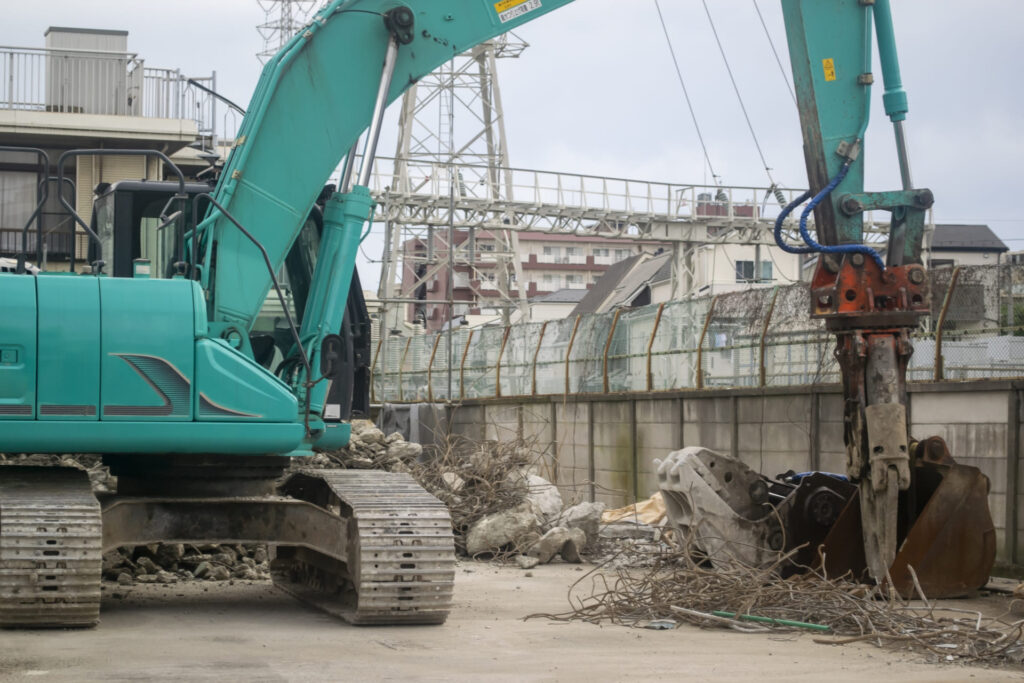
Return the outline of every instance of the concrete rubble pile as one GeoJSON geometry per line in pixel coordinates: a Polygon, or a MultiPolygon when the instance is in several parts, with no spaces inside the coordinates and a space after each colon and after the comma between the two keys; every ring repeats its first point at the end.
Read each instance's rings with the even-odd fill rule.
{"type": "MultiPolygon", "coordinates": [[[[316,468],[374,469],[409,473],[450,508],[458,553],[471,557],[492,557],[511,560],[524,569],[557,560],[578,564],[586,553],[591,560],[622,566],[642,564],[652,545],[662,545],[660,527],[643,523],[633,514],[605,510],[605,503],[585,502],[567,506],[558,488],[539,474],[535,464],[540,459],[527,443],[452,439],[444,446],[425,453],[422,445],[405,441],[399,432],[386,435],[369,421],[353,421],[350,446],[339,451],[293,460],[293,469],[316,468]]],[[[191,580],[220,581],[269,580],[269,549],[263,544],[156,544],[121,548],[103,554],[103,578],[124,585],[143,583],[169,584],[191,580]]],[[[0,456],[0,464],[52,465],[74,466],[88,471],[95,492],[100,493],[116,489],[116,480],[95,456],[0,456]]]]}
{"type": "Polygon", "coordinates": [[[293,464],[299,468],[383,469],[394,472],[410,472],[409,466],[420,458],[423,453],[423,448],[420,444],[407,442],[396,432],[387,436],[370,421],[362,420],[353,420],[349,447],[333,452],[316,454],[308,460],[304,459],[296,459],[293,464]]]}
{"type": "Polygon", "coordinates": [[[353,421],[350,447],[337,452],[319,454],[308,464],[314,467],[372,468],[411,473],[424,487],[447,505],[452,515],[457,549],[464,555],[510,558],[526,569],[559,558],[568,562],[581,562],[581,553],[596,548],[603,503],[584,503],[566,506],[557,487],[541,476],[533,465],[539,458],[526,442],[476,442],[455,437],[426,454],[419,444],[406,442],[399,433],[385,434],[368,421],[353,421]]]}
{"type": "Polygon", "coordinates": [[[125,585],[137,583],[151,583],[170,584],[185,580],[231,581],[235,580],[252,581],[269,579],[268,551],[265,545],[169,544],[153,544],[132,548],[121,548],[105,553],[103,557],[103,578],[125,585]]]}

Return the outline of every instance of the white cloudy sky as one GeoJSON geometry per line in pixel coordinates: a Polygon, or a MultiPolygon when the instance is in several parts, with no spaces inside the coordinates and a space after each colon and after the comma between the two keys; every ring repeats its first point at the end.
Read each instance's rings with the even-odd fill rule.
{"type": "MultiPolygon", "coordinates": [[[[698,184],[707,178],[698,142],[670,59],[653,0],[580,0],[516,31],[531,45],[519,60],[501,60],[499,68],[512,166],[698,184]]],[[[915,184],[934,189],[936,221],[987,223],[1014,249],[1024,249],[1021,168],[1024,155],[1024,77],[1024,4],[1018,0],[893,0],[897,39],[911,109],[907,123],[915,184]]],[[[217,71],[218,89],[240,103],[247,103],[258,76],[262,40],[256,28],[265,15],[256,0],[43,0],[6,10],[0,29],[0,45],[42,47],[44,30],[50,25],[129,30],[129,47],[153,67],[178,68],[194,76],[217,71]]],[[[714,167],[726,185],[763,185],[766,179],[699,0],[660,0],[714,167]]],[[[806,184],[796,112],[750,0],[712,0],[710,7],[775,180],[796,188],[806,184]]],[[[867,189],[895,189],[900,185],[889,123],[878,105],[868,134],[867,189]]],[[[758,0],[770,31],[788,69],[778,0],[758,0]]],[[[393,150],[394,133],[382,140],[381,153],[393,150]]]]}

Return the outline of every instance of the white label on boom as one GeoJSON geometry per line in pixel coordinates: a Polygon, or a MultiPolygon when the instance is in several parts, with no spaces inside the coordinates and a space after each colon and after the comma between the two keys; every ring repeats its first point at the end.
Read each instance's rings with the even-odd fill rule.
{"type": "Polygon", "coordinates": [[[525,14],[541,7],[541,0],[510,0],[505,0],[502,2],[495,3],[495,8],[498,12],[499,20],[503,23],[513,20],[525,14]]]}

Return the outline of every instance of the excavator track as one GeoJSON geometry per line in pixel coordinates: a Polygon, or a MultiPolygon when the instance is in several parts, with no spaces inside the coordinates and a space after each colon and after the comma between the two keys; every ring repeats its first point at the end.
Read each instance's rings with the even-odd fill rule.
{"type": "Polygon", "coordinates": [[[282,492],[328,507],[348,519],[347,559],[343,562],[304,548],[278,548],[272,568],[275,585],[302,601],[340,617],[353,624],[443,624],[451,608],[454,582],[455,552],[449,511],[442,503],[419,486],[410,475],[376,471],[312,470],[295,475],[283,485],[282,492]]]}
{"type": "Polygon", "coordinates": [[[93,495],[87,473],[72,468],[5,466],[0,468],[0,628],[87,627],[95,625],[99,621],[102,548],[100,506],[93,495]]]}

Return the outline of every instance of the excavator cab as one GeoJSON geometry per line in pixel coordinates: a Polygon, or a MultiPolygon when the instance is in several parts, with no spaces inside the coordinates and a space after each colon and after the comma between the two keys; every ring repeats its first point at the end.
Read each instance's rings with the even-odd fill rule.
{"type": "MultiPolygon", "coordinates": [[[[192,230],[191,220],[194,198],[213,189],[205,183],[186,183],[185,199],[169,205],[180,190],[177,182],[124,180],[112,184],[102,183],[96,187],[90,226],[99,237],[107,274],[117,278],[142,278],[171,279],[180,273],[182,235],[192,230]],[[180,221],[165,225],[161,216],[166,214],[170,211],[181,211],[180,221]]],[[[332,377],[325,417],[333,423],[369,415],[370,322],[357,271],[354,271],[343,322],[337,336],[341,338],[340,360],[332,377]]],[[[313,206],[301,232],[286,257],[278,276],[293,320],[300,325],[313,273],[323,224],[323,200],[313,206]]],[[[273,373],[288,352],[292,339],[280,302],[271,291],[248,338],[254,359],[273,373]]],[[[96,260],[97,245],[90,243],[89,262],[96,260]]]]}

